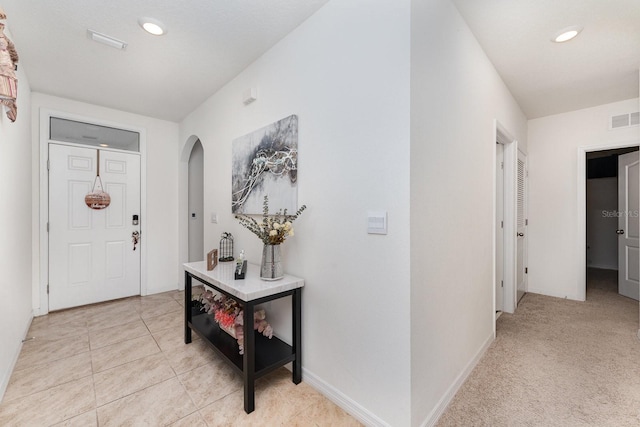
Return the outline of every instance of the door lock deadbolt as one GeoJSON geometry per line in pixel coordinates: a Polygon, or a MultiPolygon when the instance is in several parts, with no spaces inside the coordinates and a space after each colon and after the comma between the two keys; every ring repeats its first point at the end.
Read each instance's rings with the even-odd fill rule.
{"type": "Polygon", "coordinates": [[[132,219],[132,223],[135,227],[136,226],[139,224],[139,216],[137,215],[133,215],[132,219]]]}

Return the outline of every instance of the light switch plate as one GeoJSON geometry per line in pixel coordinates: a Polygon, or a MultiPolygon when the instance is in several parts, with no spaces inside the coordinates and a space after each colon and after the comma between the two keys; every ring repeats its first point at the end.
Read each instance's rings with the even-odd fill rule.
{"type": "Polygon", "coordinates": [[[211,214],[211,223],[218,223],[218,217],[217,213],[213,212],[211,214]]]}
{"type": "Polygon", "coordinates": [[[387,234],[387,211],[368,211],[367,232],[370,234],[387,234]]]}

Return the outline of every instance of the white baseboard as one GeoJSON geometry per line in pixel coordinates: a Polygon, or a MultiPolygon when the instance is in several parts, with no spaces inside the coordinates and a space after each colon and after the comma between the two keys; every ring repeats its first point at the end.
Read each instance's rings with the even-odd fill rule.
{"type": "Polygon", "coordinates": [[[575,294],[571,294],[569,295],[557,292],[552,289],[542,289],[528,286],[527,292],[532,293],[548,296],[565,299],[567,299],[584,302],[585,300],[584,298],[580,298],[575,294]]]}
{"type": "Polygon", "coordinates": [[[303,368],[303,380],[322,394],[338,406],[347,412],[363,424],[367,426],[373,426],[388,427],[389,425],[374,414],[323,380],[306,369],[303,368]]]}
{"type": "Polygon", "coordinates": [[[474,357],[467,365],[437,404],[435,408],[430,412],[426,418],[420,425],[422,427],[430,427],[435,425],[438,420],[442,415],[453,398],[463,384],[481,359],[495,338],[494,339],[493,332],[486,340],[480,348],[474,357]]]}
{"type": "MultiPolygon", "coordinates": [[[[146,293],[142,294],[142,289],[141,292],[141,296],[148,296],[157,294],[162,293],[174,291],[178,290],[179,291],[184,290],[184,285],[181,290],[179,285],[178,285],[173,286],[149,289],[147,286],[146,293]]],[[[199,281],[198,284],[200,284],[199,281]]]]}
{"type": "Polygon", "coordinates": [[[22,328],[23,332],[21,335],[22,339],[21,340],[16,347],[12,360],[6,371],[2,374],[2,378],[0,381],[0,402],[2,402],[4,395],[9,384],[10,379],[16,364],[22,348],[22,340],[26,338],[28,332],[32,322],[33,318],[33,311],[31,311],[25,321],[21,322],[23,326],[22,328]]]}

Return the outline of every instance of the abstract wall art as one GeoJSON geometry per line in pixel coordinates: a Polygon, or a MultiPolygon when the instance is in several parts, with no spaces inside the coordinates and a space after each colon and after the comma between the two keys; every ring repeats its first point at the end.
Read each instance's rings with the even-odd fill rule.
{"type": "Polygon", "coordinates": [[[274,212],[281,209],[294,213],[297,209],[297,187],[298,121],[297,115],[292,115],[234,140],[232,144],[232,212],[239,214],[262,214],[265,194],[269,197],[269,204],[274,212]]]}

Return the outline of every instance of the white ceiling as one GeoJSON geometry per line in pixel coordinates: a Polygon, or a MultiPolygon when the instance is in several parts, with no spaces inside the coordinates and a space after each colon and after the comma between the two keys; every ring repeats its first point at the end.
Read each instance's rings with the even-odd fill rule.
{"type": "MultiPolygon", "coordinates": [[[[7,22],[33,90],[168,120],[179,121],[329,0],[62,0],[0,0],[8,18],[7,22]],[[88,28],[128,42],[127,50],[120,51],[91,41],[85,36],[88,28]],[[169,33],[161,37],[152,36],[142,31],[137,22],[141,16],[153,17],[165,23],[169,33]]],[[[533,118],[637,97],[640,62],[640,0],[453,0],[528,118],[533,118]],[[582,25],[584,29],[577,39],[563,44],[550,43],[550,38],[558,29],[571,25],[582,25]]]]}
{"type": "Polygon", "coordinates": [[[458,9],[526,115],[530,119],[638,97],[639,93],[640,43],[640,0],[452,0],[458,9]],[[558,30],[573,25],[585,27],[580,35],[572,41],[559,44],[549,41],[558,30]]]}
{"type": "Polygon", "coordinates": [[[8,16],[6,22],[29,80],[32,90],[167,120],[179,121],[320,8],[327,0],[25,0],[0,0],[0,4],[8,16]],[[129,43],[125,51],[120,51],[87,39],[87,29],[92,29],[129,43]],[[169,32],[160,37],[150,35],[142,30],[137,22],[140,17],[151,17],[163,22],[169,32]]]}

